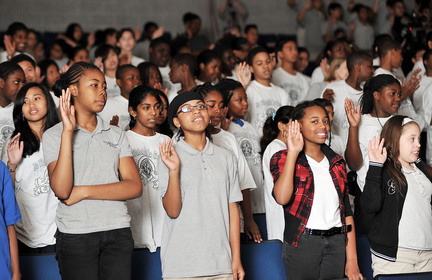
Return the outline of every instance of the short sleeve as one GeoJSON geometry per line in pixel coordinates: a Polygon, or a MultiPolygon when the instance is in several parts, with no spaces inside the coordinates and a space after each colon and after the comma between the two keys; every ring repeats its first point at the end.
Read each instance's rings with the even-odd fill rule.
{"type": "Polygon", "coordinates": [[[42,143],[43,155],[45,163],[47,166],[51,163],[58,160],[61,141],[61,132],[57,134],[57,130],[53,130],[57,127],[53,127],[53,128],[47,130],[43,135],[42,139],[42,143]]]}
{"type": "Polygon", "coordinates": [[[229,186],[229,203],[233,203],[238,202],[243,200],[243,197],[241,192],[240,189],[238,178],[238,165],[237,160],[234,154],[230,153],[231,155],[231,160],[228,161],[229,186]]]}
{"type": "Polygon", "coordinates": [[[4,212],[3,214],[6,226],[12,225],[20,221],[21,221],[21,217],[17,202],[16,202],[14,190],[11,177],[9,172],[6,167],[6,165],[2,162],[0,162],[0,173],[2,177],[2,186],[0,186],[2,190],[1,196],[4,212]]]}
{"type": "Polygon", "coordinates": [[[11,139],[11,137],[8,137],[6,141],[5,140],[4,144],[2,148],[1,155],[1,161],[3,161],[6,165],[8,161],[8,159],[7,148],[9,143],[11,139]]]}
{"type": "Polygon", "coordinates": [[[278,179],[283,170],[285,163],[287,155],[287,151],[286,149],[276,153],[271,157],[270,164],[270,171],[272,175],[274,181],[275,183],[278,179]]]}
{"type": "Polygon", "coordinates": [[[123,130],[119,129],[120,131],[119,147],[120,149],[119,154],[119,158],[128,157],[132,157],[132,153],[128,138],[127,138],[125,133],[123,130]]]}

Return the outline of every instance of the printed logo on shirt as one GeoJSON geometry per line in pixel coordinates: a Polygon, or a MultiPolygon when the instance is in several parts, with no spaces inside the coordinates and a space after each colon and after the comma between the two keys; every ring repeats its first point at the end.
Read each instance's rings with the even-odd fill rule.
{"type": "Polygon", "coordinates": [[[155,171],[155,165],[152,160],[149,157],[143,156],[141,157],[140,157],[137,164],[138,166],[140,175],[143,182],[148,182],[152,183],[154,189],[158,189],[158,180],[157,175],[155,171]]]}
{"type": "Polygon", "coordinates": [[[33,163],[34,173],[35,177],[34,188],[34,195],[37,196],[41,194],[42,193],[48,193],[50,190],[48,171],[47,167],[44,162],[42,158],[37,162],[33,163]]]}
{"type": "Polygon", "coordinates": [[[388,193],[391,195],[395,194],[396,190],[396,187],[395,187],[393,179],[389,179],[387,183],[388,187],[388,193]]]}
{"type": "Polygon", "coordinates": [[[110,147],[113,148],[117,148],[118,146],[118,144],[119,143],[115,144],[110,141],[102,141],[110,147]]]}
{"type": "Polygon", "coordinates": [[[243,153],[245,157],[251,157],[253,152],[252,143],[247,139],[245,139],[241,141],[240,145],[243,153]]]}
{"type": "Polygon", "coordinates": [[[2,125],[0,129],[0,149],[2,149],[4,144],[8,138],[13,132],[14,130],[14,126],[7,124],[3,125],[2,125]]]}

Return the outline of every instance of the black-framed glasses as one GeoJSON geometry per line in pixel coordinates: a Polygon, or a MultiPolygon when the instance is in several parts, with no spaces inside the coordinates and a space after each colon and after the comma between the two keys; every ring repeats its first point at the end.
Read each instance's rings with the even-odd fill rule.
{"type": "Polygon", "coordinates": [[[204,103],[200,103],[198,104],[193,106],[193,105],[186,104],[185,106],[181,107],[180,111],[177,112],[176,116],[180,114],[181,113],[187,113],[191,112],[195,109],[197,109],[199,111],[205,110],[207,109],[207,105],[204,103]]]}

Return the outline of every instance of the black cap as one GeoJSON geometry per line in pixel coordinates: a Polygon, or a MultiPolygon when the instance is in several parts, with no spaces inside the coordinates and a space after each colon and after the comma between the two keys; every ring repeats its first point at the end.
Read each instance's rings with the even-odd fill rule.
{"type": "Polygon", "coordinates": [[[204,102],[203,98],[200,93],[190,91],[186,91],[186,92],[181,93],[176,96],[169,105],[167,115],[168,120],[170,124],[170,125],[174,126],[173,119],[176,116],[178,108],[179,108],[185,103],[191,100],[200,100],[204,102]]]}

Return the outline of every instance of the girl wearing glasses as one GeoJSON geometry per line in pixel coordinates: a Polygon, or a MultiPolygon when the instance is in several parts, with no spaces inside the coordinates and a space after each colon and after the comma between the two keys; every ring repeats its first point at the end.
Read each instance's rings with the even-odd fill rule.
{"type": "Polygon", "coordinates": [[[159,167],[159,190],[166,213],[162,235],[161,256],[163,278],[179,278],[216,276],[220,279],[234,279],[244,279],[244,271],[241,264],[240,251],[239,215],[237,203],[242,199],[237,177],[237,161],[232,153],[211,143],[206,136],[206,129],[210,119],[208,114],[207,107],[199,93],[187,91],[175,97],[168,109],[168,121],[180,130],[180,140],[173,145],[173,141],[169,140],[160,145],[161,161],[159,167]]]}

